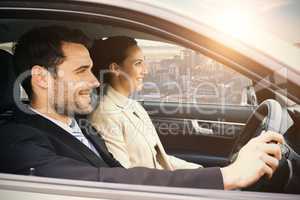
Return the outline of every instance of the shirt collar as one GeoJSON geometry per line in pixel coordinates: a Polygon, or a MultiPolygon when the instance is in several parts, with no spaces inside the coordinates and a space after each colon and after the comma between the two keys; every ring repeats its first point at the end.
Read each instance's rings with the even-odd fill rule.
{"type": "Polygon", "coordinates": [[[66,124],[53,118],[46,115],[38,111],[30,106],[29,105],[29,109],[36,113],[37,114],[45,118],[54,123],[65,130],[70,133],[72,132],[72,130],[69,125],[70,125],[71,121],[72,123],[71,118],[68,124],[66,124]]]}
{"type": "Polygon", "coordinates": [[[129,108],[133,106],[134,105],[134,101],[131,99],[125,96],[117,91],[112,87],[109,84],[106,89],[106,94],[113,102],[114,103],[119,107],[123,109],[129,108]]]}

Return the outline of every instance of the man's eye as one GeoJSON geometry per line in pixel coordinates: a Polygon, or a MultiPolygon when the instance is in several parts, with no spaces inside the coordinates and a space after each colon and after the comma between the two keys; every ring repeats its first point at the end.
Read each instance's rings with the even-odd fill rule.
{"type": "Polygon", "coordinates": [[[135,65],[141,65],[142,63],[142,61],[138,61],[140,62],[136,62],[135,65]]]}
{"type": "Polygon", "coordinates": [[[82,73],[86,71],[85,69],[80,69],[82,70],[79,70],[75,73],[79,74],[82,73]]]}

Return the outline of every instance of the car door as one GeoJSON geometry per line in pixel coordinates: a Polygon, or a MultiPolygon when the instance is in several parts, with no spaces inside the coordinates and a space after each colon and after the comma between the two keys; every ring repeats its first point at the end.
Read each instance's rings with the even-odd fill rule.
{"type": "Polygon", "coordinates": [[[195,51],[181,46],[164,42],[139,40],[139,44],[142,48],[144,52],[148,66],[148,74],[144,84],[144,88],[137,96],[137,97],[149,114],[164,146],[168,153],[179,157],[189,161],[201,164],[205,166],[222,166],[228,164],[233,145],[243,129],[248,118],[255,108],[257,104],[256,99],[251,80],[226,66],[214,60],[195,51]]]}

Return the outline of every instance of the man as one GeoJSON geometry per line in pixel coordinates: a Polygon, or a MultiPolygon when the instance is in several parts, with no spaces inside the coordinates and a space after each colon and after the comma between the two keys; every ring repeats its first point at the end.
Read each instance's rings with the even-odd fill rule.
{"type": "Polygon", "coordinates": [[[112,156],[107,150],[102,139],[86,121],[80,128],[74,117],[75,114],[86,114],[92,111],[93,105],[92,90],[100,85],[90,70],[93,64],[88,51],[88,39],[80,31],[72,30],[63,27],[53,26],[51,27],[35,28],[22,36],[16,45],[14,51],[15,74],[20,77],[29,74],[22,84],[30,99],[30,105],[26,108],[22,107],[13,120],[1,127],[0,146],[0,172],[22,174],[28,174],[33,173],[38,176],[124,183],[202,188],[233,189],[245,187],[254,183],[265,174],[270,178],[276,169],[281,158],[280,146],[271,142],[283,143],[283,139],[281,135],[269,132],[251,140],[247,145],[242,148],[235,162],[225,168],[209,168],[190,170],[169,171],[141,168],[124,169],[112,156]]]}

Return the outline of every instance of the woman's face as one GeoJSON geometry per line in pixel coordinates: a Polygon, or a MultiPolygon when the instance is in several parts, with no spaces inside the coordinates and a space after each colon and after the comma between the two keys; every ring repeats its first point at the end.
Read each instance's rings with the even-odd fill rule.
{"type": "Polygon", "coordinates": [[[147,67],[144,61],[144,56],[141,49],[137,46],[132,46],[134,47],[130,47],[127,51],[127,56],[125,60],[120,64],[120,70],[121,72],[119,78],[120,83],[123,88],[124,89],[129,93],[130,93],[141,90],[143,86],[143,80],[148,71],[147,67]]]}

